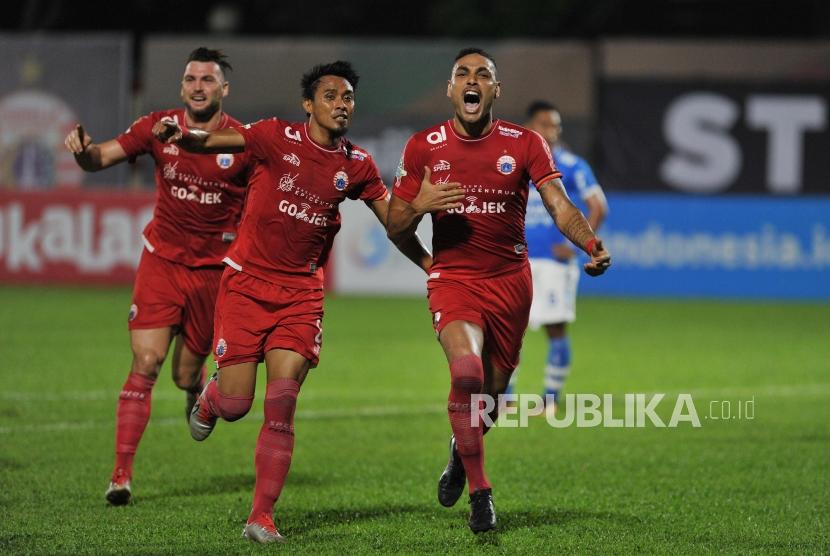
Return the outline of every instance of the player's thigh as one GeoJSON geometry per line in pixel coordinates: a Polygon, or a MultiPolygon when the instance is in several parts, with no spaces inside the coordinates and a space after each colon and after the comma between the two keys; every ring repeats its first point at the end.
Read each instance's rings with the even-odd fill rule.
{"type": "Polygon", "coordinates": [[[220,370],[227,366],[233,366],[244,363],[257,363],[264,360],[265,342],[270,332],[274,329],[276,318],[269,306],[269,289],[275,286],[229,268],[223,275],[216,302],[214,324],[214,354],[216,363],[220,370]]]}
{"type": "Polygon", "coordinates": [[[478,324],[462,320],[454,320],[443,326],[439,334],[439,341],[444,351],[448,361],[452,361],[457,358],[472,354],[477,356],[481,356],[484,343],[484,334],[481,327],[478,324]]]}
{"type": "Polygon", "coordinates": [[[475,292],[466,285],[450,280],[431,279],[427,283],[427,290],[429,309],[433,316],[433,326],[448,361],[470,354],[481,356],[483,345],[483,319],[479,306],[479,300],[475,292]]]}
{"type": "Polygon", "coordinates": [[[201,375],[206,355],[194,353],[187,345],[181,334],[177,334],[175,338],[173,351],[171,361],[172,374],[174,382],[181,387],[193,385],[198,385],[201,381],[201,375]]]}
{"type": "Polygon", "coordinates": [[[324,296],[322,289],[281,288],[277,292],[273,321],[277,324],[268,334],[264,348],[267,362],[270,353],[272,363],[280,363],[276,366],[269,364],[269,377],[281,368],[285,369],[283,378],[297,378],[293,376],[301,372],[302,367],[307,369],[316,367],[319,361],[323,339],[322,323],[324,314],[323,306],[324,296]]]}
{"type": "Polygon", "coordinates": [[[181,324],[185,298],[177,279],[179,271],[185,267],[144,251],[141,257],[134,284],[132,300],[128,318],[128,326],[129,330],[154,329],[159,329],[167,327],[175,327],[181,324]]]}
{"type": "Polygon", "coordinates": [[[297,381],[302,384],[309,371],[311,362],[304,356],[294,351],[287,349],[273,349],[266,352],[265,356],[265,360],[267,372],[267,381],[270,382],[277,379],[292,379],[297,381]]]}
{"type": "Polygon", "coordinates": [[[130,340],[133,357],[131,371],[150,376],[156,376],[166,356],[172,337],[172,330],[170,326],[148,329],[136,329],[130,330],[130,340]]]}
{"type": "Polygon", "coordinates": [[[491,280],[482,292],[482,298],[486,304],[485,319],[486,326],[484,344],[493,368],[493,384],[498,387],[506,386],[511,373],[518,365],[524,334],[528,324],[532,293],[531,277],[528,269],[491,280]]]}
{"type": "Polygon", "coordinates": [[[185,267],[179,277],[185,300],[181,323],[181,331],[182,341],[192,354],[205,356],[210,353],[213,340],[216,303],[223,269],[213,267],[189,269],[185,267]]]}
{"type": "Polygon", "coordinates": [[[217,388],[223,394],[230,396],[253,396],[255,392],[256,382],[257,362],[244,362],[223,366],[218,372],[218,377],[217,388]]]}

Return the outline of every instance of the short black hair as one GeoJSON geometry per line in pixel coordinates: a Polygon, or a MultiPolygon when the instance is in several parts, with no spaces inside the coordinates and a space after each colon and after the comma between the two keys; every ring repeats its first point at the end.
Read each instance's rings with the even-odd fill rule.
{"type": "Polygon", "coordinates": [[[232,66],[227,60],[227,56],[222,51],[211,49],[203,46],[195,49],[188,55],[187,63],[195,61],[198,62],[213,62],[218,65],[224,74],[227,71],[232,71],[232,66]]]}
{"type": "Polygon", "coordinates": [[[494,68],[496,67],[496,62],[493,56],[487,52],[480,48],[474,47],[467,47],[459,51],[454,60],[455,63],[460,59],[468,55],[473,54],[477,54],[482,56],[490,60],[493,64],[494,68]]]}
{"type": "Polygon", "coordinates": [[[312,101],[320,80],[323,76],[330,75],[341,77],[345,79],[351,84],[352,88],[356,91],[359,80],[359,76],[349,61],[338,60],[332,63],[316,65],[303,75],[301,80],[302,98],[312,101]]]}
{"type": "Polygon", "coordinates": [[[547,111],[555,111],[559,112],[558,108],[552,103],[548,101],[540,100],[533,100],[528,106],[526,112],[527,119],[532,119],[538,112],[547,111]]]}

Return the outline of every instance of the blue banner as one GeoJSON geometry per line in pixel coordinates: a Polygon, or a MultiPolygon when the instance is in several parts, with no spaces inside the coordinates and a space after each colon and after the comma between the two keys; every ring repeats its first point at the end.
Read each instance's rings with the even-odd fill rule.
{"type": "Polygon", "coordinates": [[[613,265],[607,275],[594,279],[584,275],[579,286],[582,293],[608,295],[830,300],[830,199],[823,197],[780,197],[738,196],[716,197],[677,195],[637,195],[609,194],[610,215],[599,234],[612,254],[613,265]]]}

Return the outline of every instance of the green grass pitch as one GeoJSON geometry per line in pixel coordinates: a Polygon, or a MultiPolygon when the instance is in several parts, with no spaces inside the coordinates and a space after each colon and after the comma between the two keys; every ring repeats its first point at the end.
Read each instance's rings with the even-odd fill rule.
{"type": "MultiPolygon", "coordinates": [[[[327,301],[322,361],[301,390],[296,421],[296,448],[287,484],[276,510],[276,522],[290,542],[282,546],[256,547],[239,537],[250,506],[253,483],[253,450],[261,419],[262,380],[252,413],[238,423],[222,423],[204,444],[191,441],[183,415],[184,395],[172,385],[167,362],[154,392],[152,417],[136,458],[133,506],[108,508],[103,497],[112,463],[115,400],[131,361],[125,324],[129,290],[3,287],[0,297],[0,553],[141,554],[310,553],[695,553],[830,552],[830,306],[818,305],[582,299],[572,334],[574,362],[567,389],[571,393],[691,392],[703,426],[699,428],[552,428],[538,417],[526,428],[496,428],[486,438],[487,467],[499,517],[499,530],[476,537],[468,531],[466,495],[452,510],[437,505],[435,483],[446,461],[448,370],[431,330],[425,299],[374,299],[331,296],[327,301]],[[733,414],[738,403],[755,398],[754,419],[707,420],[711,402],[731,401],[733,414]]],[[[540,331],[527,335],[518,391],[538,393],[545,345],[540,331]]],[[[660,405],[663,416],[673,407],[660,405]]]]}

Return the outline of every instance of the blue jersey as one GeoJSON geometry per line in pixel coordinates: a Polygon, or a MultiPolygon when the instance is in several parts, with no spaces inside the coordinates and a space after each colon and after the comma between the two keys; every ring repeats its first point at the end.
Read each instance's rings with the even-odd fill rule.
{"type": "MultiPolygon", "coordinates": [[[[554,245],[559,244],[567,240],[558,229],[543,203],[539,194],[535,189],[531,187],[531,193],[528,198],[526,217],[526,237],[529,257],[553,259],[552,249],[554,245]]],[[[602,191],[589,165],[584,159],[561,147],[553,149],[553,158],[557,168],[562,174],[561,180],[569,197],[582,211],[586,213],[584,199],[596,193],[602,191]]]]}

